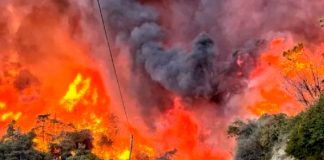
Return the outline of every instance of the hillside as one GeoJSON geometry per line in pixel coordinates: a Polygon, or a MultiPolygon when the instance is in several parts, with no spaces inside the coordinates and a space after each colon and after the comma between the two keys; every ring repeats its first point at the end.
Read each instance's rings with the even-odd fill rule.
{"type": "Polygon", "coordinates": [[[304,111],[295,116],[289,118],[286,114],[264,115],[258,119],[245,122],[238,120],[233,123],[229,126],[228,131],[229,136],[237,138],[237,142],[234,160],[294,160],[292,159],[301,160],[315,160],[324,159],[324,96],[322,95],[318,102],[304,111]]]}

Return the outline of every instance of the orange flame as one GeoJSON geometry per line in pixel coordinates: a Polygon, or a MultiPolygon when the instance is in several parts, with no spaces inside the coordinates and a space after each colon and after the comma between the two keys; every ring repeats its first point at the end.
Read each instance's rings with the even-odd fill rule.
{"type": "Polygon", "coordinates": [[[61,99],[60,104],[65,106],[67,110],[71,112],[73,110],[77,103],[79,103],[82,99],[87,93],[89,91],[91,80],[90,78],[84,79],[83,78],[81,74],[78,74],[74,81],[69,85],[69,88],[67,92],[63,98],[61,99]]]}
{"type": "Polygon", "coordinates": [[[323,76],[324,74],[322,65],[317,65],[321,63],[323,49],[321,45],[312,52],[301,44],[294,47],[295,43],[289,38],[277,38],[272,41],[267,50],[261,54],[260,62],[251,75],[251,79],[254,84],[250,87],[253,92],[248,95],[251,97],[255,97],[253,102],[246,105],[246,108],[253,114],[258,116],[267,113],[271,114],[284,112],[289,115],[295,114],[301,111],[305,107],[296,101],[298,100],[289,91],[288,84],[284,84],[284,77],[291,79],[297,79],[301,76],[312,81],[312,74],[311,67],[315,67],[319,75],[323,76]]]}

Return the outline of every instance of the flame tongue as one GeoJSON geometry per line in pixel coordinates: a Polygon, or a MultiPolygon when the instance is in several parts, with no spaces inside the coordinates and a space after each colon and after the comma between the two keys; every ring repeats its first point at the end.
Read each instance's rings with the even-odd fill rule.
{"type": "MultiPolygon", "coordinates": [[[[88,94],[91,82],[91,79],[89,78],[83,79],[82,75],[80,74],[78,74],[74,81],[69,85],[69,89],[63,98],[61,99],[60,104],[65,106],[68,111],[72,111],[77,104],[85,98],[86,94],[88,94]]],[[[83,103],[88,103],[87,100],[84,100],[83,103]]],[[[95,99],[94,101],[96,101],[95,99]]]]}

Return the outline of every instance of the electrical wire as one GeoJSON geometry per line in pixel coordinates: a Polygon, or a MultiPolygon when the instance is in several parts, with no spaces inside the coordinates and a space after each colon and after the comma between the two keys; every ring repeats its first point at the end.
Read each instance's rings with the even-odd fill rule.
{"type": "MultiPolygon", "coordinates": [[[[102,11],[102,6],[101,8],[100,0],[97,0],[98,5],[100,14],[101,20],[103,27],[105,35],[106,44],[107,44],[111,61],[113,68],[114,73],[118,88],[119,92],[119,94],[122,104],[124,112],[128,124],[130,127],[130,123],[125,102],[121,89],[120,81],[119,80],[116,67],[115,65],[115,61],[113,56],[111,47],[108,36],[108,32],[105,23],[102,11]]],[[[133,148],[134,138],[132,133],[131,131],[130,144],[130,149],[129,160],[131,160],[131,157],[133,148]]]]}

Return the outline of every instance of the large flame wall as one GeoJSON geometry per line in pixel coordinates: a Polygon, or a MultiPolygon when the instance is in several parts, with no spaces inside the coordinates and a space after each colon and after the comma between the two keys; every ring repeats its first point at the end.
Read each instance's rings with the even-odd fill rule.
{"type": "MultiPolygon", "coordinates": [[[[104,15],[122,88],[122,92],[125,97],[130,124],[126,122],[105,42],[96,1],[48,0],[39,1],[9,0],[1,0],[0,8],[0,133],[4,134],[6,125],[13,120],[17,120],[17,125],[24,131],[30,130],[36,123],[37,115],[48,114],[66,123],[73,123],[76,129],[90,129],[94,137],[94,152],[105,159],[127,159],[129,152],[130,133],[134,133],[134,155],[144,153],[150,157],[157,157],[163,153],[176,149],[175,160],[186,160],[231,159],[234,152],[233,139],[229,139],[226,134],[227,125],[236,118],[251,118],[266,113],[272,114],[282,112],[293,116],[304,108],[292,95],[287,93],[282,84],[282,75],[288,70],[282,53],[300,42],[305,43],[305,52],[315,59],[320,59],[323,48],[323,33],[316,23],[318,16],[324,16],[322,1],[289,1],[285,2],[267,1],[205,0],[207,1],[194,0],[189,2],[165,0],[160,1],[146,0],[102,0],[104,15]],[[104,137],[112,137],[114,142],[112,146],[102,142],[104,137]],[[190,43],[194,44],[190,50],[190,43]]],[[[46,149],[45,141],[36,139],[40,149],[46,149]]]]}

